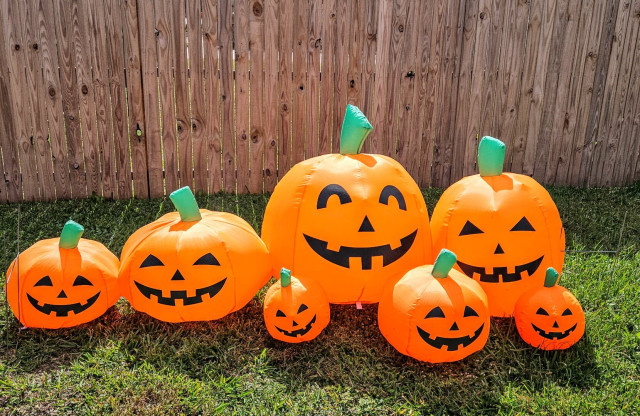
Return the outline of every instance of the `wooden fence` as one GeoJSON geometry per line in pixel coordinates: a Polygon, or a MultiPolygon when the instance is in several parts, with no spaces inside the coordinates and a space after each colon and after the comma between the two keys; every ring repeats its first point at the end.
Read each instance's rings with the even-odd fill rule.
{"type": "Polygon", "coordinates": [[[401,162],[421,186],[445,186],[476,170],[474,162],[478,136],[493,135],[508,143],[506,169],[531,175],[544,183],[594,186],[624,184],[640,179],[640,40],[640,0],[457,0],[453,1],[357,0],[0,0],[0,153],[5,181],[0,183],[0,202],[76,198],[94,194],[117,198],[160,196],[187,184],[202,192],[269,192],[293,164],[316,155],[337,150],[341,120],[347,103],[358,104],[375,126],[364,150],[390,155],[401,162]]]}

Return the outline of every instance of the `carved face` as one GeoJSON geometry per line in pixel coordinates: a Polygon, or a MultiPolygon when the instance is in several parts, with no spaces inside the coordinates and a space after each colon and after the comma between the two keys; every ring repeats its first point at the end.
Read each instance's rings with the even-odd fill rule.
{"type": "Polygon", "coordinates": [[[464,178],[447,189],[436,206],[432,220],[432,227],[434,238],[434,251],[446,247],[458,255],[457,269],[480,283],[488,296],[492,316],[511,316],[518,297],[528,289],[542,285],[547,267],[552,266],[560,270],[564,259],[564,233],[558,212],[548,193],[534,180],[526,176],[509,173],[504,173],[498,176],[484,177],[477,175],[464,178]]]}
{"type": "Polygon", "coordinates": [[[263,237],[276,263],[291,269],[298,277],[315,280],[320,283],[332,303],[378,302],[385,281],[399,277],[404,271],[430,260],[430,238],[429,221],[424,200],[416,184],[402,167],[392,159],[377,155],[358,154],[354,155],[325,155],[299,163],[283,179],[276,188],[266,209],[262,232],[263,237]]]}
{"type": "Polygon", "coordinates": [[[12,263],[7,272],[8,279],[7,292],[11,308],[22,324],[28,327],[55,328],[70,327],[88,322],[102,315],[120,297],[117,285],[118,259],[103,245],[94,241],[81,239],[75,249],[61,249],[58,238],[40,241],[19,255],[20,266],[18,275],[17,259],[12,263]]]}
{"type": "Polygon", "coordinates": [[[557,285],[552,287],[543,287],[534,289],[525,293],[517,302],[514,315],[518,331],[525,342],[537,348],[545,350],[555,350],[566,349],[578,342],[585,332],[585,316],[580,304],[573,294],[563,287],[557,285]]]}
{"type": "Polygon", "coordinates": [[[483,348],[488,338],[489,330],[489,314],[486,296],[478,284],[455,270],[451,270],[447,278],[437,279],[431,275],[433,266],[421,266],[410,271],[392,288],[386,291],[379,305],[379,326],[386,339],[400,352],[422,361],[435,363],[457,361],[483,348]]]}
{"type": "Polygon", "coordinates": [[[296,343],[312,340],[319,335],[329,322],[330,318],[330,310],[328,300],[320,287],[312,281],[304,284],[294,277],[291,277],[291,285],[282,288],[280,281],[270,287],[265,298],[264,309],[264,318],[269,332],[274,338],[285,342],[296,343]]]}
{"type": "Polygon", "coordinates": [[[172,322],[207,320],[217,319],[245,305],[269,277],[271,269],[266,248],[250,226],[240,218],[232,215],[201,210],[202,220],[183,223],[177,213],[170,213],[142,228],[132,235],[123,249],[119,281],[124,294],[134,308],[161,320],[172,322]]]}

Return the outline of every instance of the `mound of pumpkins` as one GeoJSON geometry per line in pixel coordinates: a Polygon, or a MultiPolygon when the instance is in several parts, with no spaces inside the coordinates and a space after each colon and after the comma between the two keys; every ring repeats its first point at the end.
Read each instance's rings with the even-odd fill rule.
{"type": "Polygon", "coordinates": [[[177,210],[137,230],[124,245],[120,260],[99,242],[82,238],[83,226],[69,220],[58,238],[39,241],[16,257],[7,270],[7,295],[11,309],[23,326],[55,329],[83,324],[99,317],[123,295],[133,308],[165,322],[216,320],[243,307],[275,273],[280,279],[268,289],[264,302],[264,321],[271,337],[294,344],[315,339],[330,322],[330,304],[379,303],[378,318],[381,333],[400,353],[432,363],[457,361],[483,348],[490,332],[490,317],[513,317],[522,340],[539,349],[566,349],[581,339],[585,329],[584,313],[577,299],[566,289],[556,284],[564,262],[565,237],[558,211],[547,191],[529,176],[502,172],[506,145],[493,137],[483,137],[478,147],[478,174],[463,178],[447,189],[437,203],[430,223],[423,195],[413,179],[400,164],[388,156],[361,153],[362,146],[373,126],[355,106],[348,106],[340,135],[340,154],[322,155],[296,164],[280,181],[266,206],[261,239],[246,221],[231,214],[200,209],[188,186],[169,195],[177,210]]]}

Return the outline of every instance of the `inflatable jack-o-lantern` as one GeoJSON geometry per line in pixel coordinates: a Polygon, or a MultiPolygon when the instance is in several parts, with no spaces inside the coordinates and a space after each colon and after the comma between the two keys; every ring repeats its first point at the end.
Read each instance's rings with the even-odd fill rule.
{"type": "Polygon", "coordinates": [[[380,329],[385,338],[400,352],[419,360],[434,363],[448,362],[460,360],[483,348],[488,338],[490,323],[487,297],[478,283],[452,268],[457,256],[444,248],[437,258],[434,265],[421,266],[411,270],[394,285],[386,290],[380,302],[378,316],[380,329]]]}
{"type": "Polygon", "coordinates": [[[558,211],[548,192],[532,178],[524,175],[502,172],[505,150],[505,143],[490,137],[484,137],[479,144],[478,155],[479,174],[463,178],[445,191],[435,207],[431,222],[433,236],[434,252],[445,247],[455,252],[458,257],[456,268],[480,283],[488,297],[492,316],[504,317],[512,315],[514,306],[520,295],[529,289],[542,286],[547,268],[552,266],[561,271],[564,259],[565,237],[558,211]]]}
{"type": "Polygon", "coordinates": [[[243,307],[267,281],[271,274],[271,264],[266,247],[249,224],[235,215],[199,209],[190,188],[186,187],[173,192],[170,197],[178,211],[169,213],[136,231],[127,241],[122,251],[120,272],[118,278],[122,293],[134,308],[163,321],[176,322],[218,319],[243,307]]]}
{"type": "Polygon", "coordinates": [[[41,240],[20,254],[11,264],[7,272],[7,295],[10,307],[23,326],[55,329],[83,324],[101,316],[120,296],[117,283],[117,276],[119,264],[117,257],[99,242],[81,238],[85,228],[72,221],[67,221],[59,238],[41,240]]]}
{"type": "Polygon", "coordinates": [[[559,350],[568,348],[578,342],[585,332],[585,315],[579,302],[569,290],[557,284],[559,274],[554,268],[547,268],[544,286],[530,290],[524,293],[516,303],[514,315],[517,328],[523,340],[532,346],[545,350],[559,350]]]}
{"type": "Polygon", "coordinates": [[[410,268],[430,262],[431,241],[428,214],[423,197],[416,183],[399,163],[386,156],[360,153],[363,142],[372,128],[365,116],[355,106],[348,106],[340,138],[340,154],[328,154],[309,159],[295,165],[277,185],[266,208],[262,230],[262,236],[276,264],[284,266],[301,279],[313,279],[321,285],[331,303],[378,302],[385,282],[399,277],[410,268]]]}
{"type": "Polygon", "coordinates": [[[280,280],[270,287],[265,297],[264,306],[264,317],[267,328],[273,338],[290,343],[298,343],[311,340],[318,336],[328,324],[330,319],[330,307],[326,296],[319,285],[312,280],[303,282],[292,276],[290,271],[283,267],[280,280]]]}

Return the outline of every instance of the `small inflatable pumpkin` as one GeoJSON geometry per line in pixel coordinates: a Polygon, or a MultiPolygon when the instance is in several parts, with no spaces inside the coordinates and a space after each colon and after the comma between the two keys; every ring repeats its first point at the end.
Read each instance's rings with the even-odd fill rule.
{"type": "Polygon", "coordinates": [[[487,297],[478,283],[452,268],[456,260],[455,254],[443,248],[433,265],[420,266],[407,272],[396,284],[388,288],[380,302],[378,314],[379,326],[383,335],[399,352],[419,360],[433,363],[450,362],[460,360],[483,348],[488,338],[490,327],[490,320],[487,297]]]}
{"type": "Polygon", "coordinates": [[[514,313],[516,325],[519,333],[525,342],[534,347],[545,350],[560,350],[568,348],[578,342],[585,332],[585,318],[583,310],[579,302],[571,292],[562,286],[557,285],[559,274],[554,268],[547,268],[545,282],[543,287],[535,288],[523,294],[516,304],[514,313]]]}
{"type": "Polygon", "coordinates": [[[318,336],[330,321],[330,307],[326,296],[319,285],[311,280],[304,283],[292,276],[290,271],[283,268],[280,275],[280,280],[271,286],[267,292],[264,303],[264,317],[267,328],[272,337],[281,341],[292,343],[298,343],[311,340],[318,336]]]}
{"type": "Polygon", "coordinates": [[[271,274],[271,265],[267,249],[251,226],[239,217],[231,214],[199,209],[192,192],[187,186],[173,192],[170,197],[179,212],[169,213],[136,231],[127,241],[122,251],[120,272],[118,278],[122,293],[135,309],[167,322],[197,321],[218,319],[243,307],[267,281],[271,274]]]}
{"type": "Polygon", "coordinates": [[[565,239],[564,232],[558,211],[548,192],[532,178],[524,175],[502,172],[505,150],[505,144],[495,138],[484,137],[479,144],[478,155],[479,174],[463,178],[445,191],[435,207],[431,223],[435,252],[445,247],[455,252],[458,257],[456,268],[480,283],[488,297],[492,316],[505,317],[512,315],[514,306],[521,294],[532,288],[542,286],[546,268],[551,267],[561,270],[564,259],[565,239]]]}
{"type": "Polygon", "coordinates": [[[7,297],[13,313],[24,326],[54,329],[79,325],[97,318],[116,302],[120,296],[117,283],[117,276],[119,264],[117,257],[99,242],[81,238],[85,228],[72,221],[68,221],[63,228],[60,237],[39,241],[20,254],[11,264],[7,272],[7,297]]]}
{"type": "Polygon", "coordinates": [[[276,264],[281,264],[301,279],[312,279],[320,284],[331,303],[378,302],[385,282],[398,278],[408,269],[431,261],[431,241],[427,209],[422,195],[416,183],[399,163],[386,156],[360,153],[364,141],[372,128],[365,116],[355,106],[348,106],[343,124],[340,142],[340,154],[328,154],[309,159],[295,165],[277,185],[267,205],[262,230],[262,236],[276,264]]]}

